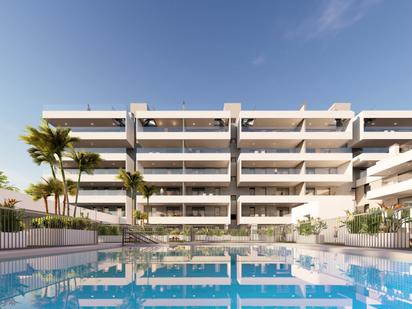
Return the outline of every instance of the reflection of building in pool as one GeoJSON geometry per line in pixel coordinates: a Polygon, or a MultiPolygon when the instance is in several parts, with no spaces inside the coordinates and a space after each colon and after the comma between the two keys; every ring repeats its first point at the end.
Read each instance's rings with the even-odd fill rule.
{"type": "Polygon", "coordinates": [[[97,252],[85,252],[80,255],[76,253],[63,255],[12,260],[6,261],[0,263],[0,300],[2,300],[24,294],[38,289],[47,288],[45,296],[54,294],[55,285],[63,281],[67,281],[71,284],[73,279],[88,272],[88,267],[96,264],[98,259],[97,252]]]}
{"type": "Polygon", "coordinates": [[[52,304],[53,308],[63,308],[64,297],[55,302],[55,294],[65,295],[80,307],[185,307],[189,306],[204,307],[224,307],[229,308],[279,306],[335,306],[339,308],[367,308],[367,306],[383,306],[394,300],[399,307],[410,305],[409,295],[412,294],[412,279],[410,265],[379,258],[354,256],[297,248],[287,249],[269,245],[265,247],[255,246],[231,247],[221,247],[205,246],[201,247],[179,246],[172,248],[161,247],[143,248],[135,250],[126,248],[113,250],[6,262],[0,263],[0,278],[2,285],[0,292],[2,299],[13,297],[19,294],[19,287],[3,292],[5,286],[16,286],[10,278],[19,279],[20,284],[26,285],[21,293],[40,289],[38,302],[52,304]]]}

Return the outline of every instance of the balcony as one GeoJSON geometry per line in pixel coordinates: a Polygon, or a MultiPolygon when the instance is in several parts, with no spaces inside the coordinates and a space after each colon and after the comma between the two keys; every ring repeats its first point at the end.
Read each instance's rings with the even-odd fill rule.
{"type": "Polygon", "coordinates": [[[348,148],[308,148],[306,152],[302,152],[297,148],[265,148],[249,149],[251,148],[243,149],[242,147],[239,157],[239,162],[253,162],[261,164],[263,161],[268,162],[280,162],[278,161],[288,162],[292,165],[296,165],[304,161],[329,161],[329,164],[338,166],[352,160],[352,154],[348,148]]]}
{"type": "Polygon", "coordinates": [[[410,111],[362,111],[356,119],[355,123],[358,130],[354,137],[354,144],[357,147],[387,147],[397,143],[401,144],[406,142],[412,140],[412,128],[411,124],[412,114],[410,111]]]}
{"type": "Polygon", "coordinates": [[[54,126],[66,127],[72,130],[71,136],[80,138],[80,141],[76,143],[76,147],[131,147],[134,143],[134,121],[130,112],[124,111],[117,111],[113,110],[99,111],[81,110],[71,111],[50,110],[43,112],[43,118],[54,126]]]}
{"type": "MultiPolygon", "coordinates": [[[[126,148],[77,148],[77,151],[89,152],[98,153],[103,161],[115,162],[116,161],[126,161],[126,148]]],[[[62,160],[68,163],[72,162],[72,159],[66,156],[62,158],[64,159],[62,160]]]]}
{"type": "Polygon", "coordinates": [[[79,201],[78,199],[79,204],[126,204],[126,192],[120,189],[118,190],[79,190],[79,201]]]}
{"type": "Polygon", "coordinates": [[[169,225],[184,224],[196,224],[200,225],[215,224],[227,225],[230,224],[230,218],[229,205],[228,203],[220,205],[218,204],[211,206],[185,205],[186,206],[163,206],[155,205],[152,203],[149,209],[145,210],[149,212],[149,224],[165,224],[169,225]]]}
{"type": "Polygon", "coordinates": [[[399,175],[387,177],[380,180],[376,180],[370,184],[371,190],[367,194],[367,199],[379,199],[393,197],[399,198],[411,196],[412,194],[412,171],[399,175]]]}
{"type": "Polygon", "coordinates": [[[216,184],[221,184],[226,183],[227,185],[230,181],[230,174],[228,168],[184,168],[186,169],[178,168],[145,168],[141,171],[144,177],[147,182],[216,182],[216,184]]]}
{"type": "MultiPolygon", "coordinates": [[[[150,204],[153,205],[179,204],[199,204],[203,205],[208,204],[221,204],[230,205],[230,195],[214,195],[210,193],[209,194],[205,194],[197,195],[153,195],[150,199],[150,204]]],[[[144,197],[138,195],[137,202],[145,205],[147,201],[144,197]]]]}
{"type": "Polygon", "coordinates": [[[230,153],[228,148],[204,148],[200,147],[186,148],[176,148],[178,147],[162,148],[151,147],[147,148],[137,148],[137,160],[142,161],[225,161],[230,162],[230,153]]]}
{"type": "MultiPolygon", "coordinates": [[[[96,169],[93,174],[82,174],[81,178],[81,182],[91,182],[106,183],[121,182],[117,177],[119,173],[119,169],[96,169]]],[[[76,182],[78,177],[78,171],[75,169],[65,169],[65,173],[67,178],[71,180],[76,182]]]]}
{"type": "Polygon", "coordinates": [[[229,121],[230,113],[225,111],[221,112],[217,111],[212,114],[216,117],[210,117],[210,112],[197,112],[185,111],[177,112],[155,111],[140,112],[136,125],[136,139],[141,145],[149,146],[157,141],[161,141],[165,140],[172,141],[184,141],[198,143],[212,141],[214,145],[219,145],[219,147],[228,147],[231,135],[229,121]]]}
{"type": "Polygon", "coordinates": [[[248,185],[252,186],[256,184],[265,185],[274,185],[277,183],[282,183],[286,185],[294,186],[302,182],[309,182],[313,183],[330,182],[337,184],[352,181],[352,173],[351,168],[347,167],[345,172],[340,172],[338,168],[306,168],[306,173],[304,173],[302,169],[292,168],[247,168],[243,167],[240,171],[238,179],[238,184],[247,186],[248,185]]]}

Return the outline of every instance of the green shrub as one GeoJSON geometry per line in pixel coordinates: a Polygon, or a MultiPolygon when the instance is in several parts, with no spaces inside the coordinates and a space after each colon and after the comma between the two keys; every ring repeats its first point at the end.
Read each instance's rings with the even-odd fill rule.
{"type": "Polygon", "coordinates": [[[101,236],[110,235],[119,235],[121,234],[120,229],[118,226],[104,225],[99,225],[98,230],[98,235],[103,235],[101,236]]]}
{"type": "Polygon", "coordinates": [[[44,216],[46,217],[33,218],[31,224],[32,228],[62,228],[82,230],[92,230],[92,223],[90,219],[86,217],[76,217],[76,218],[61,216],[44,216]]]}
{"type": "Polygon", "coordinates": [[[354,234],[374,234],[379,232],[382,224],[382,212],[378,209],[371,209],[366,213],[360,213],[357,211],[353,212],[347,211],[346,214],[346,219],[342,223],[347,229],[349,233],[354,234]]]}
{"type": "Polygon", "coordinates": [[[2,208],[0,208],[0,231],[3,232],[18,232],[23,230],[25,226],[24,225],[23,221],[24,211],[22,210],[15,210],[15,209],[11,207],[10,209],[2,208]]]}
{"type": "Polygon", "coordinates": [[[324,221],[319,218],[314,218],[309,215],[304,216],[307,219],[299,220],[298,219],[297,230],[299,235],[305,236],[314,235],[318,235],[320,234],[322,230],[327,229],[327,225],[325,221],[324,221]]]}

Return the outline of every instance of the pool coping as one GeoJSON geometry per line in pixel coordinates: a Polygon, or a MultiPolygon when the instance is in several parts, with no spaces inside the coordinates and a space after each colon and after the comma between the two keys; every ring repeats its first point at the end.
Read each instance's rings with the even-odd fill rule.
{"type": "MultiPolygon", "coordinates": [[[[330,244],[304,244],[273,242],[210,242],[183,242],[171,243],[149,244],[125,244],[125,247],[147,247],[168,246],[172,247],[182,245],[191,245],[212,246],[221,245],[225,246],[248,245],[274,245],[292,248],[301,248],[303,249],[335,253],[384,258],[401,261],[412,261],[412,250],[404,249],[389,249],[375,248],[353,247],[342,246],[330,244]]],[[[122,243],[101,243],[96,245],[73,246],[61,247],[52,247],[25,249],[7,250],[0,250],[0,261],[55,255],[100,250],[113,249],[122,247],[122,243]]]]}
{"type": "Polygon", "coordinates": [[[20,259],[38,257],[44,256],[59,255],[71,253],[76,253],[90,251],[110,249],[118,248],[122,247],[122,243],[101,243],[96,245],[71,246],[61,247],[48,247],[38,248],[22,249],[0,250],[0,261],[4,261],[16,259],[20,259]]]}

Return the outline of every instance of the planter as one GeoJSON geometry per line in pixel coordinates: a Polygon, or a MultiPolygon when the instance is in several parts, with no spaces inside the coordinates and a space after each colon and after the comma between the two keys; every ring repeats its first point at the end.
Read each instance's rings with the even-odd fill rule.
{"type": "Polygon", "coordinates": [[[122,235],[99,235],[98,238],[98,242],[101,243],[121,243],[122,241],[122,235]]]}
{"type": "Polygon", "coordinates": [[[320,244],[324,243],[324,236],[322,235],[297,235],[296,238],[296,243],[307,244],[320,244]]]}
{"type": "Polygon", "coordinates": [[[38,247],[45,246],[59,246],[82,245],[89,245],[96,244],[97,237],[97,232],[95,231],[82,230],[66,229],[61,229],[42,228],[38,229],[32,229],[28,230],[28,246],[38,247]]]}
{"type": "Polygon", "coordinates": [[[401,229],[396,233],[379,233],[370,235],[362,233],[363,234],[346,234],[345,237],[344,242],[346,246],[364,247],[379,248],[409,248],[409,233],[405,229],[401,229]]]}
{"type": "Polygon", "coordinates": [[[26,248],[27,246],[27,232],[23,231],[19,231],[21,232],[0,232],[0,249],[9,249],[26,248]]]}

